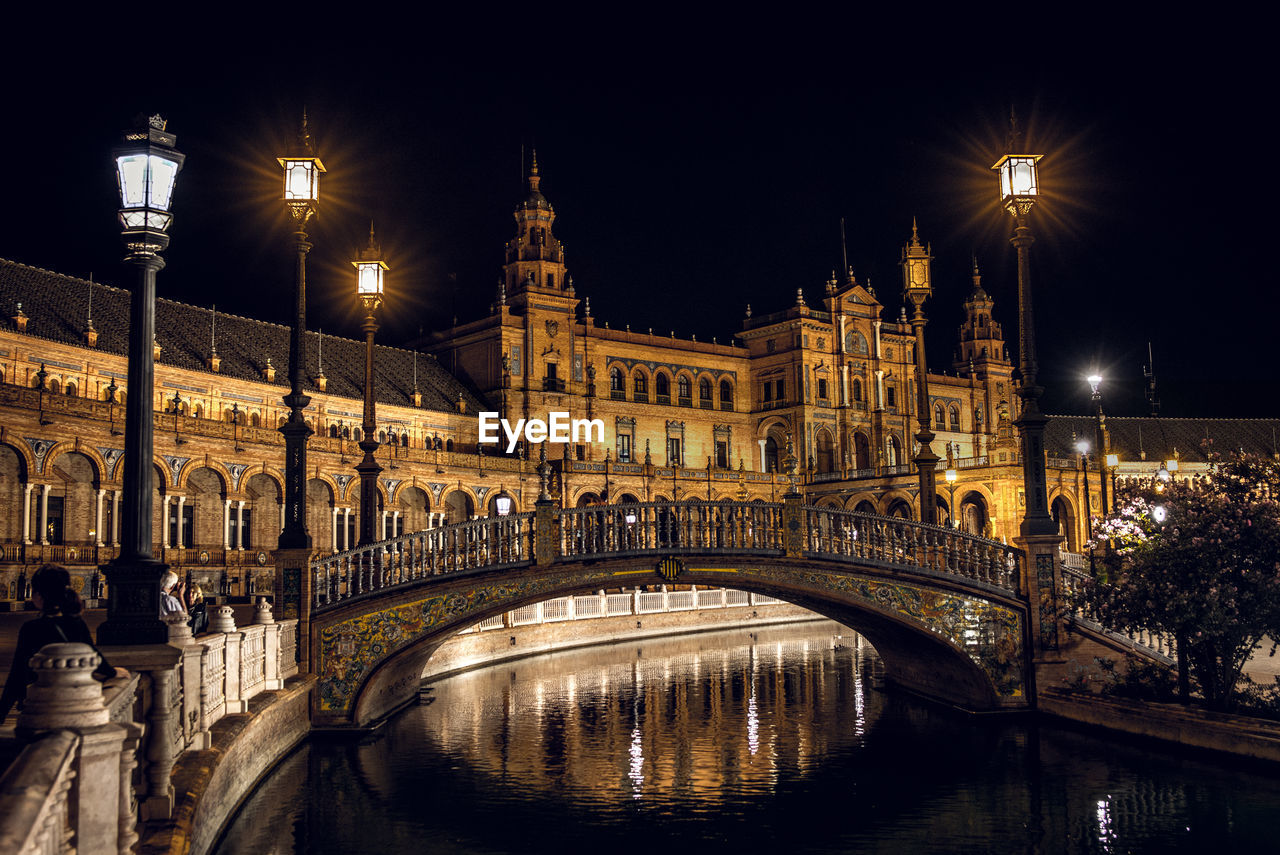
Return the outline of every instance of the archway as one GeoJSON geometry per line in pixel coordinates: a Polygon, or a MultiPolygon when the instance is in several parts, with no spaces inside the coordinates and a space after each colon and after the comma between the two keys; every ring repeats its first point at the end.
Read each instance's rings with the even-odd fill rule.
{"type": "Polygon", "coordinates": [[[871,501],[865,499],[858,502],[854,509],[854,512],[866,514],[876,514],[879,512],[871,501]]]}
{"type": "Polygon", "coordinates": [[[602,504],[601,498],[597,493],[588,491],[580,495],[576,502],[575,506],[579,508],[592,506],[602,504]]]}
{"type": "Polygon", "coordinates": [[[895,498],[888,505],[886,515],[893,518],[908,520],[913,519],[912,507],[908,501],[902,498],[895,498]]]}
{"type": "Polygon", "coordinates": [[[44,534],[49,544],[87,545],[96,542],[96,498],[95,484],[97,473],[93,462],[85,455],[78,452],[67,452],[58,456],[45,471],[61,481],[61,489],[57,486],[50,492],[44,534]]]}
{"type": "Polygon", "coordinates": [[[969,492],[960,503],[959,514],[960,528],[967,533],[985,536],[989,526],[989,516],[985,501],[979,492],[969,492]]]}
{"type": "Polygon", "coordinates": [[[1063,548],[1069,552],[1080,552],[1076,530],[1075,517],[1069,502],[1061,495],[1053,500],[1051,504],[1051,515],[1058,528],[1058,533],[1064,537],[1063,548]]]}
{"type": "Polygon", "coordinates": [[[245,491],[249,499],[243,511],[244,516],[241,527],[241,546],[246,549],[263,550],[273,550],[277,547],[282,518],[281,511],[282,504],[280,488],[274,479],[263,473],[256,473],[248,478],[245,484],[245,491]]]}
{"type": "Polygon", "coordinates": [[[834,441],[830,432],[825,427],[817,431],[815,436],[816,454],[816,471],[820,473],[827,473],[835,471],[834,441]]]}
{"type": "Polygon", "coordinates": [[[468,521],[474,516],[474,504],[470,496],[462,490],[455,489],[446,495],[443,504],[447,519],[447,523],[452,524],[468,521]]]}
{"type": "Polygon", "coordinates": [[[491,497],[488,502],[488,516],[495,517],[507,516],[517,512],[517,506],[512,496],[505,492],[500,492],[491,497]]]}
{"type": "MultiPolygon", "coordinates": [[[[183,529],[186,535],[184,546],[221,548],[224,544],[225,496],[223,481],[219,474],[208,468],[201,468],[192,472],[187,481],[188,498],[185,504],[183,529]]],[[[171,514],[176,511],[171,506],[171,514]]],[[[171,540],[172,545],[179,545],[171,540]]]]}
{"type": "Polygon", "coordinates": [[[413,486],[401,488],[394,507],[399,510],[400,514],[399,520],[396,526],[397,534],[401,534],[424,530],[428,527],[430,503],[427,494],[423,489],[413,486]]]}
{"type": "Polygon", "coordinates": [[[0,503],[3,507],[11,509],[9,513],[0,514],[0,541],[7,543],[21,543],[23,532],[22,519],[19,512],[23,507],[24,495],[24,485],[27,481],[25,462],[19,453],[9,446],[0,444],[0,503]]]}
{"type": "Polygon", "coordinates": [[[855,467],[859,470],[865,470],[870,469],[873,465],[870,450],[870,443],[867,436],[861,430],[854,433],[855,467]]]}
{"type": "MultiPolygon", "coordinates": [[[[334,540],[333,508],[335,507],[335,497],[329,484],[322,479],[314,478],[307,481],[307,526],[313,542],[313,548],[318,550],[335,551],[337,547],[334,540]]],[[[341,532],[339,532],[339,542],[341,542],[341,532]]]]}

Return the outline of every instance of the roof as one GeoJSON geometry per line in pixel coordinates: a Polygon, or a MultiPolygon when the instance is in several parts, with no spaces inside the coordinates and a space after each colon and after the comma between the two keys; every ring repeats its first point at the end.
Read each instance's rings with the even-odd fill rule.
{"type": "MultiPolygon", "coordinates": [[[[1105,422],[1110,438],[1112,452],[1118,454],[1121,461],[1172,459],[1176,450],[1179,460],[1204,463],[1207,450],[1223,454],[1239,450],[1272,456],[1280,451],[1280,419],[1121,417],[1106,416],[1105,422]]],[[[1096,416],[1050,416],[1045,432],[1046,451],[1052,456],[1069,457],[1074,453],[1073,436],[1084,436],[1092,442],[1096,431],[1096,416]]]]}
{"type": "MultiPolygon", "coordinates": [[[[26,335],[83,347],[90,290],[92,294],[92,319],[99,336],[95,350],[127,357],[131,292],[0,258],[0,322],[10,327],[19,303],[29,318],[26,335]]],[[[415,357],[423,408],[440,411],[454,411],[460,394],[471,412],[486,409],[481,398],[452,375],[431,355],[375,344],[375,393],[379,403],[407,406],[411,404],[415,357]]],[[[269,358],[277,371],[273,385],[288,389],[290,327],[218,312],[216,316],[216,344],[221,363],[218,375],[265,384],[262,372],[269,358]]],[[[156,340],[162,349],[158,364],[215,374],[208,369],[212,310],[160,298],[156,300],[156,340]]],[[[308,331],[305,338],[304,387],[313,390],[321,339],[323,343],[323,369],[328,380],[326,394],[362,400],[365,342],[308,331]]]]}

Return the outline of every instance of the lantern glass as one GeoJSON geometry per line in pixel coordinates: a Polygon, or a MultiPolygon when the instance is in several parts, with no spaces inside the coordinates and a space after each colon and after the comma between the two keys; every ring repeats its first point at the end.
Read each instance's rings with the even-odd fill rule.
{"type": "Polygon", "coordinates": [[[1118,454],[1106,454],[1106,465],[1110,468],[1115,468],[1119,465],[1118,454]]]}
{"type": "Polygon", "coordinates": [[[128,209],[151,208],[163,211],[169,211],[179,163],[158,153],[136,152],[117,156],[117,165],[122,208],[128,209]]]}
{"type": "Polygon", "coordinates": [[[1014,155],[1010,154],[1002,157],[992,168],[999,173],[1002,201],[1006,206],[1016,199],[1031,201],[1039,195],[1037,171],[1037,162],[1043,155],[1014,155]]]}
{"type": "Polygon", "coordinates": [[[957,470],[953,469],[947,469],[945,472],[945,479],[947,483],[952,484],[956,482],[958,475],[957,470]]]}
{"type": "Polygon", "coordinates": [[[1084,439],[1079,439],[1075,444],[1075,449],[1082,455],[1087,454],[1090,449],[1090,445],[1088,441],[1084,439]]]}
{"type": "Polygon", "coordinates": [[[1179,461],[1175,459],[1170,459],[1165,462],[1165,467],[1169,473],[1177,472],[1179,467],[1179,461]]]}
{"type": "Polygon", "coordinates": [[[505,496],[500,496],[495,499],[495,507],[498,516],[505,516],[510,514],[512,503],[512,499],[505,496]]]}
{"type": "Polygon", "coordinates": [[[1092,392],[1096,393],[1098,390],[1103,379],[1101,375],[1093,374],[1088,377],[1087,380],[1091,387],[1092,392]]]}
{"type": "Polygon", "coordinates": [[[318,199],[318,173],[323,169],[315,158],[301,158],[295,159],[281,158],[280,162],[284,168],[284,200],[289,202],[315,203],[318,199]]]}
{"type": "Polygon", "coordinates": [[[384,284],[383,280],[384,264],[378,260],[371,262],[357,262],[357,294],[362,297],[370,296],[375,297],[382,297],[384,284]]]}

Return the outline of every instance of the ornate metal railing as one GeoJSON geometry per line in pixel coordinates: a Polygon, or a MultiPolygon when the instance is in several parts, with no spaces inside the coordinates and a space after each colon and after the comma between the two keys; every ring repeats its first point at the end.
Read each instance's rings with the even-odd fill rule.
{"type": "Polygon", "coordinates": [[[1020,551],[996,541],[963,532],[957,529],[838,509],[807,506],[805,512],[806,553],[836,558],[846,558],[883,563],[898,567],[927,570],[989,584],[1013,593],[1017,591],[1017,557],[1020,551]]]}
{"type": "Polygon", "coordinates": [[[1088,573],[1064,565],[1061,570],[1065,597],[1068,607],[1067,619],[1091,630],[1103,634],[1143,655],[1170,665],[1176,663],[1176,645],[1174,639],[1168,635],[1143,629],[1133,630],[1118,630],[1106,627],[1096,619],[1095,615],[1080,605],[1081,601],[1080,595],[1085,585],[1094,583],[1088,573]]]}
{"type": "MultiPolygon", "coordinates": [[[[549,539],[537,552],[539,562],[666,553],[749,554],[778,556],[799,554],[851,563],[874,563],[909,572],[920,570],[985,584],[1016,595],[1018,550],[995,541],[943,527],[849,511],[781,503],[688,501],[679,503],[655,502],[552,510],[544,536],[549,539]],[[788,514],[799,514],[799,529],[787,530],[788,514]]],[[[439,575],[475,569],[524,566],[535,559],[535,513],[485,518],[415,533],[326,557],[312,564],[312,608],[318,610],[439,575]]]]}
{"type": "Polygon", "coordinates": [[[312,564],[313,606],[317,608],[418,580],[424,577],[470,569],[517,564],[528,561],[532,513],[527,512],[501,517],[489,517],[412,533],[325,557],[312,564]]]}

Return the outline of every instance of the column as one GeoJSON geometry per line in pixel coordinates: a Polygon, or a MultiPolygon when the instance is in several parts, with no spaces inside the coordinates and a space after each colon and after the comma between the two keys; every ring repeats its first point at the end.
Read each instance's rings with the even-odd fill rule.
{"type": "Polygon", "coordinates": [[[395,537],[400,535],[399,517],[402,511],[396,510],[392,512],[392,536],[395,537]]]}
{"type": "Polygon", "coordinates": [[[96,491],[95,512],[95,545],[99,547],[104,545],[102,530],[103,506],[103,500],[107,490],[100,488],[96,491]]]}
{"type": "Polygon", "coordinates": [[[224,523],[223,527],[224,531],[223,550],[231,549],[231,507],[232,499],[224,499],[224,523]]]}
{"type": "Polygon", "coordinates": [[[52,484],[43,484],[41,488],[40,513],[40,544],[48,545],[48,499],[52,484]]]}
{"type": "Polygon", "coordinates": [[[245,539],[244,536],[244,512],[245,500],[237,500],[237,525],[236,527],[237,533],[235,548],[243,552],[245,539]]]}
{"type": "Polygon", "coordinates": [[[767,460],[766,451],[767,439],[759,439],[758,443],[760,451],[760,472],[767,472],[767,460]]]}
{"type": "Polygon", "coordinates": [[[177,513],[177,543],[173,545],[179,548],[183,548],[187,541],[185,530],[184,510],[186,497],[185,494],[177,497],[178,502],[177,513]]]}
{"type": "Polygon", "coordinates": [[[279,507],[280,509],[280,527],[282,531],[285,525],[286,517],[286,505],[282,502],[279,507]]]}
{"type": "Polygon", "coordinates": [[[387,530],[388,511],[384,509],[380,513],[380,529],[381,535],[380,539],[384,541],[388,539],[387,530]]]}
{"type": "Polygon", "coordinates": [[[336,505],[332,508],[331,531],[331,545],[334,552],[340,551],[340,542],[338,539],[338,521],[339,509],[336,505]]]}
{"type": "Polygon", "coordinates": [[[119,515],[119,506],[121,495],[121,490],[114,490],[112,502],[112,525],[111,544],[116,547],[120,546],[119,535],[120,522],[119,515]]]}
{"type": "Polygon", "coordinates": [[[170,496],[166,494],[162,500],[161,530],[162,534],[161,544],[163,548],[170,548],[170,543],[169,514],[170,496]]]}
{"type": "Polygon", "coordinates": [[[343,511],[342,544],[343,542],[342,551],[350,550],[350,522],[351,508],[346,506],[343,511]]]}
{"type": "Polygon", "coordinates": [[[24,487],[23,533],[23,544],[31,544],[30,532],[31,524],[31,492],[35,485],[28,482],[24,487]]]}

